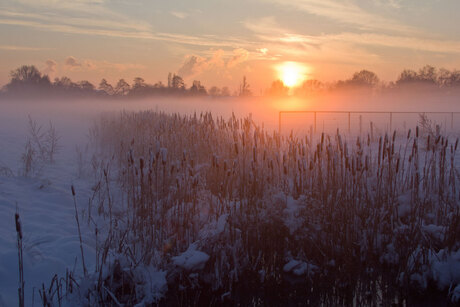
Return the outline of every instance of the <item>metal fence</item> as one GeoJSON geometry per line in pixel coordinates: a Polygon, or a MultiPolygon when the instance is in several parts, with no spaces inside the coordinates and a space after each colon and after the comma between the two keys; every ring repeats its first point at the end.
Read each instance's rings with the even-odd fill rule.
{"type": "MultiPolygon", "coordinates": [[[[422,114],[427,115],[442,114],[450,116],[450,127],[452,131],[454,127],[454,114],[460,114],[460,112],[415,112],[401,111],[397,112],[379,111],[279,111],[279,128],[278,126],[279,133],[281,133],[282,127],[282,114],[313,114],[313,125],[314,132],[317,132],[317,117],[321,114],[341,114],[348,115],[348,131],[351,132],[351,125],[352,121],[351,119],[352,115],[359,114],[359,115],[366,114],[375,114],[373,115],[381,114],[386,115],[388,120],[389,130],[391,131],[393,127],[393,119],[394,115],[401,114],[407,114],[418,115],[422,114]]],[[[360,128],[362,125],[360,121],[360,128]]],[[[361,122],[361,116],[360,119],[361,122]]]]}

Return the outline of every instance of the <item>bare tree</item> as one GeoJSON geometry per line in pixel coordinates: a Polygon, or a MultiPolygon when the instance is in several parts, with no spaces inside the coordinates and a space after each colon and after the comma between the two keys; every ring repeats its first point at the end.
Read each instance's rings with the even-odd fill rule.
{"type": "Polygon", "coordinates": [[[207,92],[204,86],[202,86],[200,81],[195,80],[193,83],[192,87],[190,89],[190,93],[193,95],[207,95],[207,92]]]}
{"type": "Polygon", "coordinates": [[[285,86],[283,82],[281,80],[277,80],[272,83],[271,87],[267,90],[266,94],[269,96],[287,96],[289,91],[289,88],[285,86]]]}
{"type": "Polygon", "coordinates": [[[77,83],[78,88],[83,91],[86,92],[90,93],[90,92],[94,91],[95,87],[93,84],[86,80],[82,80],[77,83]]]}
{"type": "Polygon", "coordinates": [[[215,96],[220,96],[221,92],[221,91],[218,87],[214,86],[210,88],[208,92],[210,94],[208,95],[215,96]]]}
{"type": "Polygon", "coordinates": [[[250,89],[250,85],[247,83],[246,76],[243,77],[243,82],[241,83],[239,92],[239,96],[251,96],[252,94],[251,90],[250,89]]]}
{"type": "Polygon", "coordinates": [[[309,95],[313,93],[319,92],[325,88],[325,86],[321,81],[314,79],[310,79],[312,80],[306,80],[300,87],[295,90],[295,94],[298,95],[309,95]]]}
{"type": "Polygon", "coordinates": [[[183,78],[178,75],[174,74],[171,81],[171,87],[174,89],[185,89],[185,84],[183,78]]]}
{"type": "Polygon", "coordinates": [[[24,92],[24,90],[29,91],[37,91],[49,90],[51,86],[51,83],[47,75],[42,75],[40,71],[36,67],[32,65],[24,65],[10,72],[11,80],[6,86],[7,91],[19,91],[24,92]]]}
{"type": "Polygon", "coordinates": [[[379,79],[375,73],[367,70],[362,70],[359,72],[355,73],[350,81],[351,84],[357,86],[373,87],[377,85],[379,83],[379,79]]]}
{"type": "Polygon", "coordinates": [[[130,89],[130,85],[123,79],[120,79],[115,87],[114,92],[115,90],[115,94],[119,95],[124,96],[128,94],[130,89]]]}
{"type": "Polygon", "coordinates": [[[114,90],[112,85],[108,83],[106,79],[102,79],[100,83],[98,88],[99,90],[104,92],[109,95],[113,95],[114,94],[114,90]]]}

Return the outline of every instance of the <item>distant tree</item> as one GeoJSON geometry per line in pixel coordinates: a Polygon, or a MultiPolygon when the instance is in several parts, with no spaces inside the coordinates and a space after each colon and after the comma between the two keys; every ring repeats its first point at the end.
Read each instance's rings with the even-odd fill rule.
{"type": "Polygon", "coordinates": [[[42,75],[40,71],[36,67],[32,65],[24,65],[10,72],[11,80],[6,86],[7,91],[22,91],[24,94],[24,91],[48,91],[51,87],[51,83],[47,75],[42,75]]]}
{"type": "Polygon", "coordinates": [[[190,89],[190,94],[195,95],[207,95],[207,92],[204,86],[202,86],[200,81],[195,80],[194,82],[193,80],[193,84],[190,89]]]}
{"type": "Polygon", "coordinates": [[[442,72],[445,74],[441,78],[445,78],[442,80],[439,79],[438,73],[435,67],[428,65],[426,65],[418,71],[418,73],[412,70],[407,69],[402,72],[396,82],[397,86],[409,85],[409,84],[432,85],[430,86],[437,85],[442,86],[442,82],[448,82],[447,79],[451,76],[445,76],[446,72],[442,72]]]}
{"type": "Polygon", "coordinates": [[[396,85],[402,85],[411,83],[415,83],[418,81],[418,77],[416,72],[412,70],[406,69],[402,71],[396,82],[396,85]]]}
{"type": "Polygon", "coordinates": [[[123,79],[120,79],[115,87],[114,92],[115,90],[115,94],[122,96],[124,96],[128,94],[130,89],[130,85],[123,79]]]}
{"type": "Polygon", "coordinates": [[[170,72],[168,75],[168,88],[171,88],[172,86],[172,75],[170,72]]]}
{"type": "Polygon", "coordinates": [[[358,72],[355,73],[350,81],[350,84],[355,86],[372,87],[376,86],[379,82],[379,79],[375,73],[367,70],[362,70],[358,72]]]}
{"type": "Polygon", "coordinates": [[[214,96],[219,96],[221,95],[221,91],[218,87],[214,86],[210,88],[208,92],[209,94],[210,95],[216,97],[214,96]]]}
{"type": "Polygon", "coordinates": [[[418,77],[418,82],[420,82],[428,84],[436,84],[437,82],[437,77],[438,79],[436,68],[432,66],[428,65],[425,66],[419,70],[418,77]]]}
{"type": "Polygon", "coordinates": [[[29,83],[34,83],[38,84],[41,80],[42,79],[42,75],[40,71],[34,66],[32,66],[24,65],[12,71],[11,71],[10,75],[11,77],[11,81],[29,83]]]}
{"type": "Polygon", "coordinates": [[[444,87],[459,87],[460,85],[460,71],[458,70],[450,71],[446,69],[440,69],[438,75],[438,82],[439,86],[444,87]]]}
{"type": "Polygon", "coordinates": [[[250,89],[250,85],[247,83],[246,76],[243,77],[243,81],[240,85],[239,94],[239,96],[251,96],[252,94],[251,90],[250,89]]]}
{"type": "Polygon", "coordinates": [[[144,96],[148,94],[149,92],[150,87],[147,83],[146,84],[144,79],[140,77],[136,77],[133,81],[133,84],[129,93],[130,95],[137,96],[144,96]]]}
{"type": "Polygon", "coordinates": [[[144,79],[140,77],[135,77],[137,78],[134,78],[133,82],[132,89],[137,88],[143,88],[147,86],[147,84],[146,84],[144,79]]]}
{"type": "Polygon", "coordinates": [[[283,82],[281,80],[277,80],[272,83],[271,87],[267,90],[266,94],[270,96],[287,96],[289,92],[289,88],[285,86],[283,82]]]}
{"type": "Polygon", "coordinates": [[[55,78],[54,81],[53,85],[56,89],[63,90],[70,90],[76,88],[77,86],[71,79],[65,76],[64,76],[60,78],[55,78]]]}
{"type": "Polygon", "coordinates": [[[100,83],[98,88],[99,90],[104,92],[109,95],[113,95],[114,94],[114,90],[112,85],[108,83],[106,79],[102,79],[100,83]]]}
{"type": "Polygon", "coordinates": [[[185,84],[183,78],[178,75],[174,74],[171,80],[171,87],[174,89],[181,89],[181,90],[185,89],[185,84]]]}
{"type": "Polygon", "coordinates": [[[311,80],[306,80],[302,85],[295,90],[295,94],[298,95],[309,95],[313,93],[318,92],[324,89],[325,88],[324,84],[320,81],[315,79],[309,79],[311,80]]]}
{"type": "Polygon", "coordinates": [[[153,85],[154,88],[161,89],[165,88],[165,85],[160,81],[156,83],[153,85]]]}
{"type": "Polygon", "coordinates": [[[86,80],[82,80],[77,83],[78,88],[83,91],[89,93],[94,91],[95,90],[95,86],[93,84],[86,80]]]}
{"type": "Polygon", "coordinates": [[[221,93],[220,92],[221,96],[229,96],[231,95],[230,92],[229,88],[226,86],[224,86],[223,88],[222,86],[221,93]]]}

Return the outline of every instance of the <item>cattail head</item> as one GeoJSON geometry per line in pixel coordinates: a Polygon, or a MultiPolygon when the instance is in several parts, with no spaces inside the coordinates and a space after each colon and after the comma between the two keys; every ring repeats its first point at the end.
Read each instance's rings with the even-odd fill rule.
{"type": "Polygon", "coordinates": [[[73,185],[71,185],[71,191],[73,196],[75,196],[76,195],[75,190],[73,185]]]}
{"type": "Polygon", "coordinates": [[[22,237],[22,230],[21,226],[20,217],[18,213],[15,213],[15,219],[16,231],[18,235],[19,239],[22,239],[23,235],[22,237]]]}

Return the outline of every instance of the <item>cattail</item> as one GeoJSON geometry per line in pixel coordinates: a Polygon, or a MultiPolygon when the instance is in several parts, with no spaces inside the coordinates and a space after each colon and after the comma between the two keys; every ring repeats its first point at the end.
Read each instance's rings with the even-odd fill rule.
{"type": "Polygon", "coordinates": [[[139,160],[139,166],[141,170],[144,168],[144,160],[145,159],[141,158],[139,160]]]}
{"type": "Polygon", "coordinates": [[[15,219],[16,231],[20,240],[21,239],[23,238],[22,230],[21,226],[20,217],[18,213],[15,213],[15,219]]]}
{"type": "Polygon", "coordinates": [[[22,239],[23,237],[21,224],[19,215],[16,211],[15,216],[15,221],[17,236],[18,257],[19,275],[19,284],[18,293],[19,303],[19,307],[24,307],[24,274],[23,267],[24,269],[23,260],[23,250],[22,239]]]}
{"type": "Polygon", "coordinates": [[[162,159],[162,163],[165,164],[166,164],[168,151],[167,148],[161,148],[160,150],[162,159]]]}

